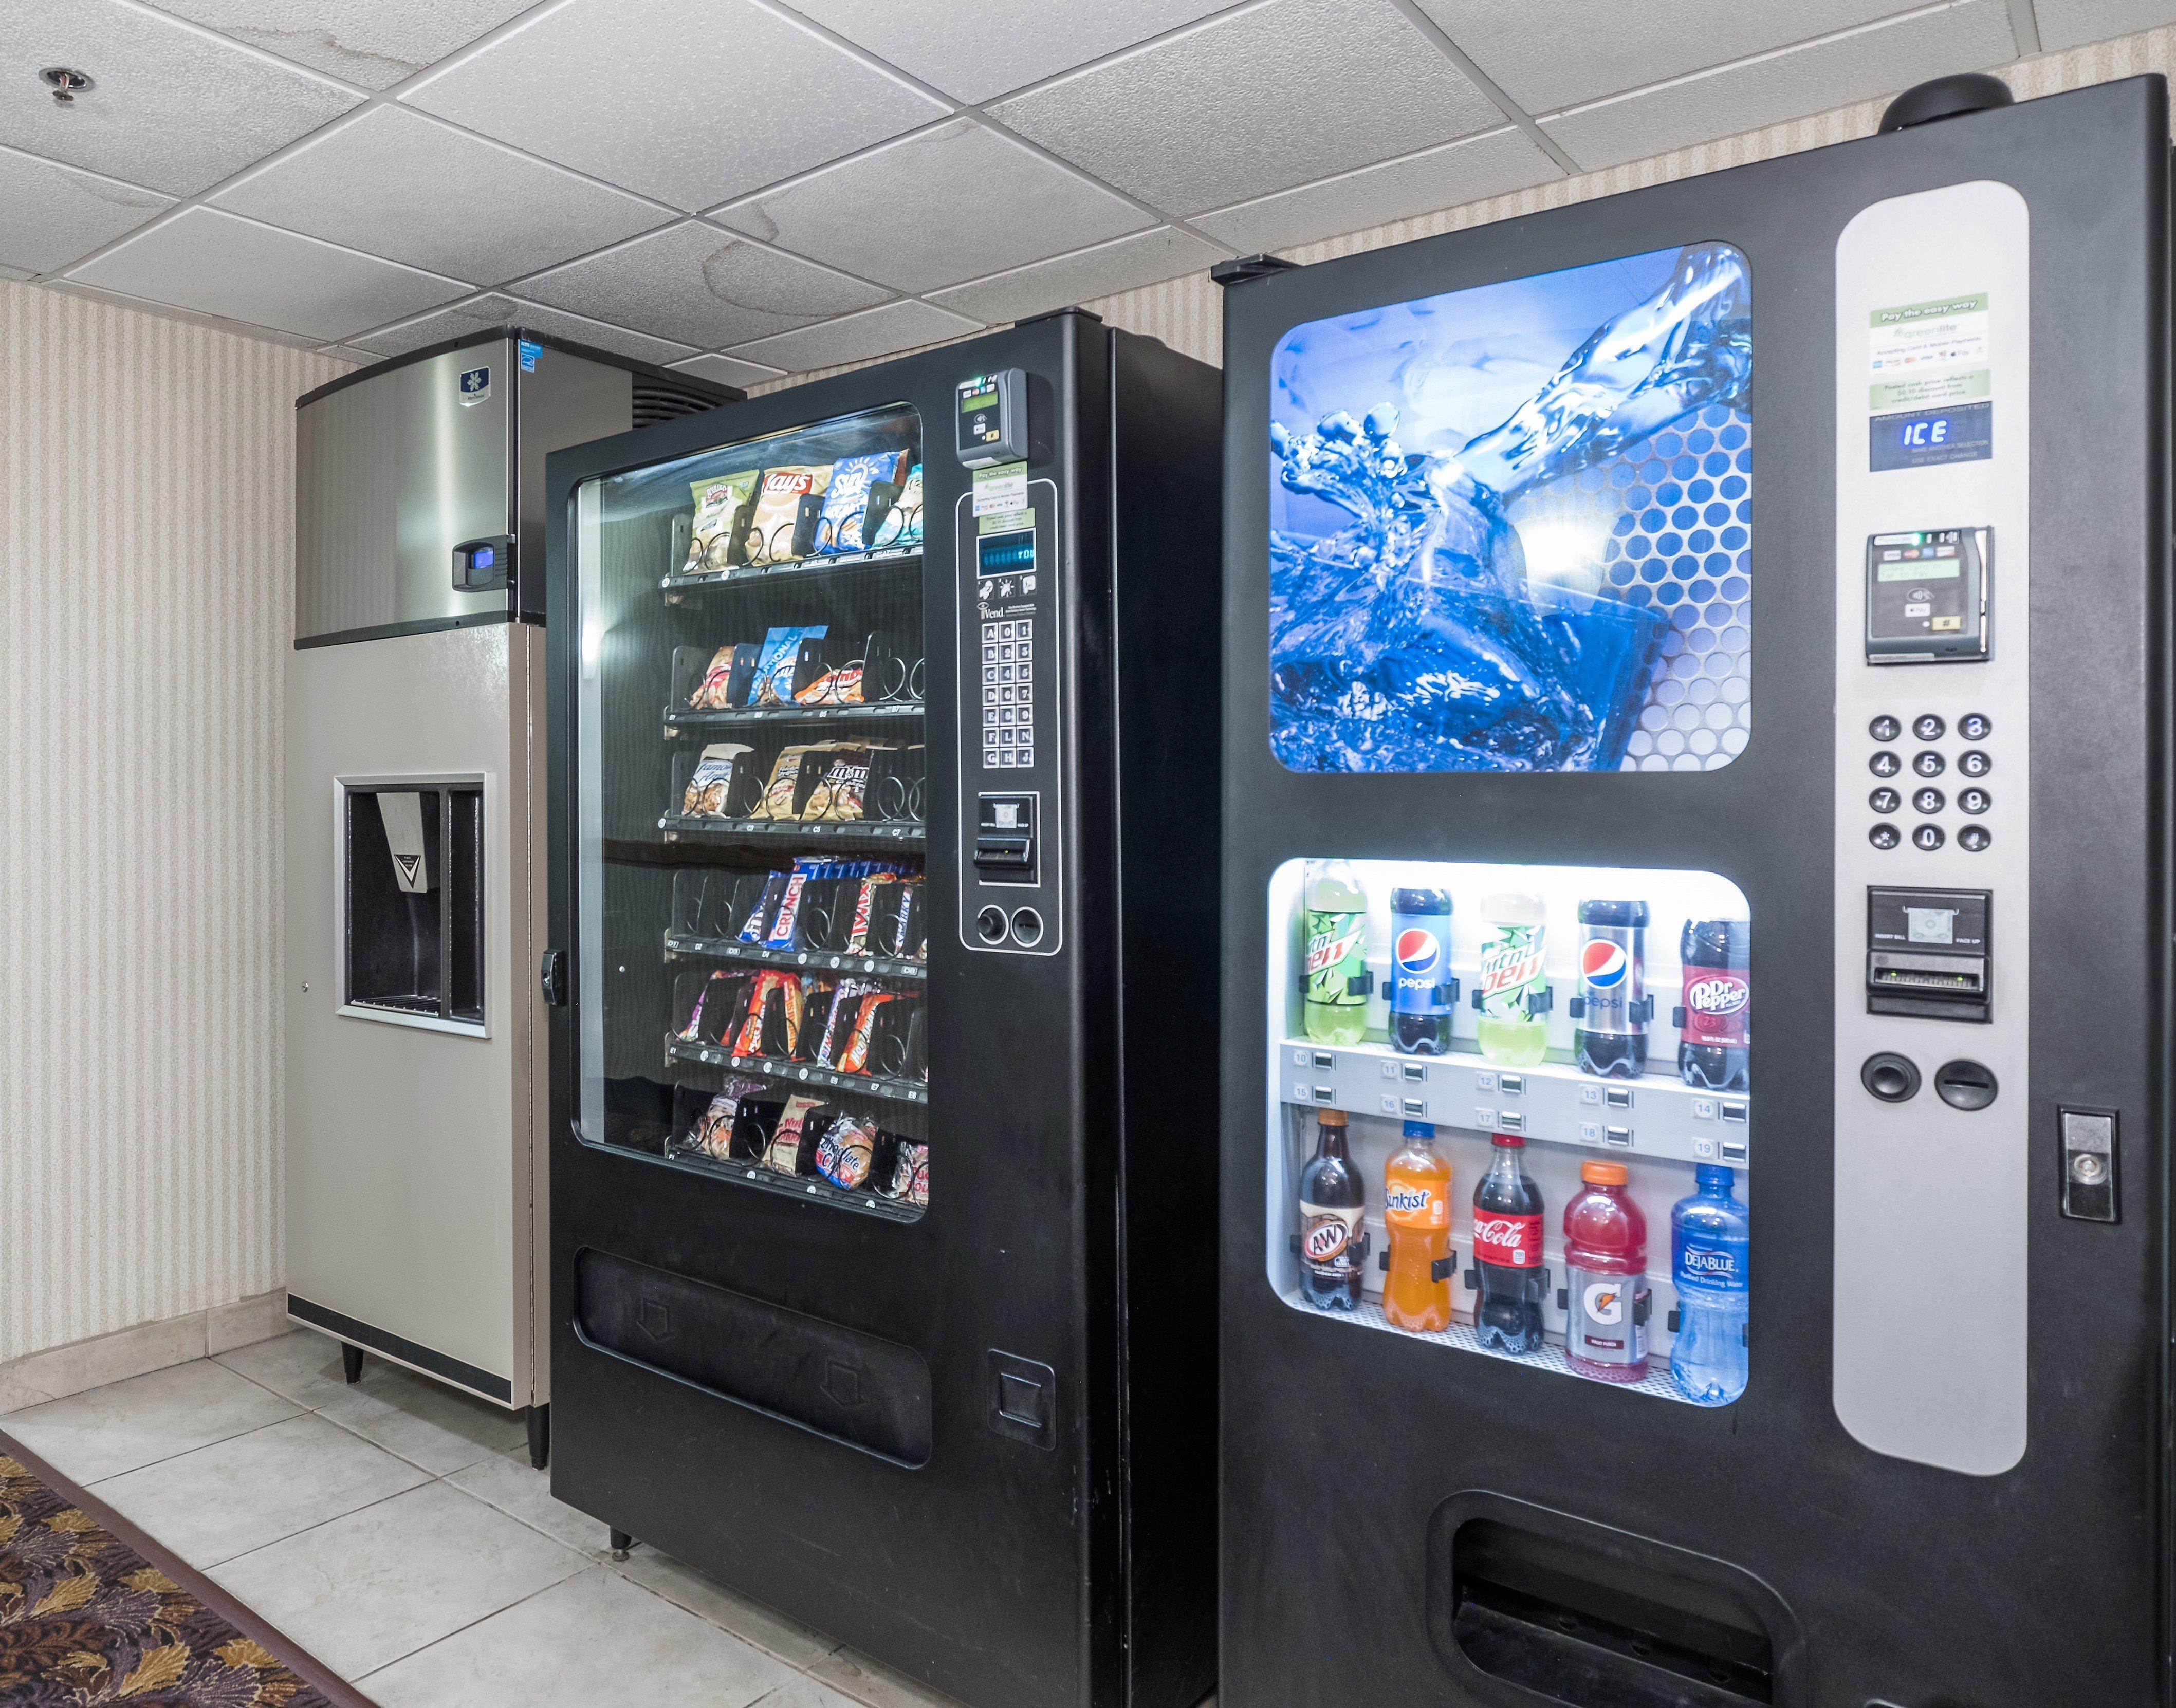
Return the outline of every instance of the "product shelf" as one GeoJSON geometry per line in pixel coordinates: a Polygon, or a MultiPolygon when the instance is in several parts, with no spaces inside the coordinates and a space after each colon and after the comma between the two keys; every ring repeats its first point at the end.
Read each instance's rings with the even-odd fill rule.
{"type": "Polygon", "coordinates": [[[819,1178],[783,1174],[753,1161],[737,1159],[720,1161],[695,1150],[676,1149],[665,1159],[669,1163],[703,1175],[802,1200],[860,1211],[879,1218],[907,1224],[919,1220],[924,1212],[921,1205],[890,1199],[868,1189],[847,1190],[819,1178]]]}
{"type": "Polygon", "coordinates": [[[921,847],[926,842],[927,825],[921,821],[819,820],[692,818],[668,813],[656,822],[666,843],[693,836],[703,840],[731,840],[756,838],[769,840],[805,838],[821,846],[921,847]]]}
{"type": "Polygon", "coordinates": [[[688,592],[758,583],[774,584],[781,579],[851,570],[921,564],[923,553],[922,547],[888,548],[871,552],[814,556],[771,564],[745,564],[715,572],[690,575],[672,573],[663,576],[659,583],[667,605],[683,604],[688,592]]]}
{"type": "Polygon", "coordinates": [[[769,948],[732,939],[721,939],[668,932],[665,938],[667,959],[680,955],[743,961],[781,967],[885,976],[920,981],[927,979],[927,967],[920,961],[824,951],[769,948]]]}
{"type": "Polygon", "coordinates": [[[1420,1057],[1401,1053],[1383,1042],[1330,1044],[1287,1036],[1274,1053],[1277,1097],[1286,1104],[1339,1108],[1349,1113],[1419,1120],[1479,1132],[1520,1132],[1531,1141],[1682,1161],[1749,1167],[1749,1100],[1744,1093],[1700,1091],[1676,1077],[1650,1074],[1634,1079],[1601,1079],[1557,1061],[1509,1069],[1471,1052],[1420,1057]]]}
{"type": "Polygon", "coordinates": [[[872,1074],[840,1073],[813,1064],[759,1056],[737,1055],[722,1047],[694,1042],[673,1036],[667,1040],[667,1056],[673,1059],[694,1063],[792,1084],[801,1084],[926,1106],[929,1097],[926,1082],[886,1078],[872,1074]]]}
{"type": "MultiPolygon", "coordinates": [[[[1292,1302],[1303,1311],[1327,1318],[1343,1318],[1404,1339],[1454,1346],[1498,1360],[1584,1381],[1592,1381],[1570,1365],[1559,1337],[1548,1340],[1540,1349],[1523,1355],[1483,1346],[1472,1321],[1455,1316],[1448,1330],[1420,1333],[1395,1326],[1383,1314],[1379,1300],[1370,1296],[1353,1311],[1321,1311],[1294,1297],[1292,1302]]],[[[1651,1347],[1646,1376],[1635,1383],[1594,1383],[1597,1386],[1609,1387],[1687,1405],[1696,1404],[1679,1390],[1670,1372],[1667,1344],[1671,1337],[1665,1334],[1657,1337],[1666,1344],[1658,1351],[1651,1347]]]]}
{"type": "Polygon", "coordinates": [[[922,718],[926,713],[926,704],[921,701],[838,704],[796,704],[710,710],[666,710],[663,715],[665,737],[677,738],[684,731],[840,720],[922,718]]]}

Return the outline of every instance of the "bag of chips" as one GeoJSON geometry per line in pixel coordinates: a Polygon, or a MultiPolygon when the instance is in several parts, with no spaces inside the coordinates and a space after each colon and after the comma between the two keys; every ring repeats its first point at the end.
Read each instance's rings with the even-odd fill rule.
{"type": "Polygon", "coordinates": [[[864,530],[873,483],[896,481],[906,452],[895,451],[846,456],[834,463],[828,487],[824,493],[814,541],[815,550],[821,554],[861,552],[868,548],[864,530]]]}
{"type": "MultiPolygon", "coordinates": [[[[911,465],[903,483],[889,496],[889,506],[874,516],[867,526],[871,549],[910,549],[922,543],[922,476],[920,464],[911,465]]],[[[880,498],[888,496],[880,491],[876,496],[880,498]]]]}
{"type": "Polygon", "coordinates": [[[810,794],[800,815],[804,820],[852,821],[862,819],[870,764],[870,752],[867,747],[841,745],[834,750],[819,782],[810,794]]]}
{"type": "Polygon", "coordinates": [[[870,1178],[878,1130],[873,1121],[862,1117],[843,1113],[829,1124],[818,1142],[813,1160],[816,1172],[834,1185],[847,1190],[860,1189],[870,1178]]]}
{"type": "Polygon", "coordinates": [[[704,746],[683,795],[682,816],[723,818],[728,816],[728,804],[742,757],[753,751],[746,743],[715,743],[704,746]]]}
{"type": "Polygon", "coordinates": [[[759,481],[745,541],[744,558],[749,564],[773,564],[793,561],[808,556],[833,466],[828,464],[808,465],[786,465],[764,470],[759,481]]]}
{"type": "Polygon", "coordinates": [[[762,1092],[765,1088],[762,1081],[747,1078],[730,1078],[698,1119],[688,1140],[688,1148],[717,1161],[726,1161],[732,1156],[733,1130],[744,1099],[762,1092]]]}
{"type": "Polygon", "coordinates": [[[721,574],[741,559],[742,537],[748,523],[758,472],[748,471],[720,477],[691,482],[696,509],[683,574],[721,574]]]}
{"type": "Polygon", "coordinates": [[[820,1107],[820,1099],[807,1096],[790,1096],[771,1135],[763,1160],[765,1166],[780,1173],[796,1175],[802,1173],[803,1128],[811,1112],[820,1107]]]}
{"type": "Polygon", "coordinates": [[[779,705],[793,704],[797,681],[806,659],[812,666],[819,661],[807,655],[818,650],[806,648],[806,643],[822,640],[827,634],[828,625],[776,626],[769,630],[760,649],[745,703],[750,705],[779,705]]]}
{"type": "Polygon", "coordinates": [[[879,1180],[876,1189],[879,1195],[894,1200],[926,1207],[928,1201],[928,1145],[900,1138],[893,1149],[891,1166],[888,1176],[879,1180]]]}

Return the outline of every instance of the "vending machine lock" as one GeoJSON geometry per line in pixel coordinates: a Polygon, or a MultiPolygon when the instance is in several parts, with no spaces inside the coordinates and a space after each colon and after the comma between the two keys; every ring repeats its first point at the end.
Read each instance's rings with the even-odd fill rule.
{"type": "Polygon", "coordinates": [[[1866,1000],[1868,1013],[1988,1023],[1991,1020],[1990,892],[1870,887],[1868,892],[1866,1000]]]}
{"type": "Polygon", "coordinates": [[[2062,1153],[2061,1214],[2067,1218],[2113,1223],[2120,1220],[2118,1189],[2117,1113],[2112,1110],[2059,1107],[2058,1118],[2062,1153]]]}

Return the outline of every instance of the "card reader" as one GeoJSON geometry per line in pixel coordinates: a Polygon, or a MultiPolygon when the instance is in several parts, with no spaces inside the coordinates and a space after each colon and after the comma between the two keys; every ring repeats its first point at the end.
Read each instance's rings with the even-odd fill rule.
{"type": "Polygon", "coordinates": [[[961,380],[956,389],[956,447],[960,463],[969,470],[1027,460],[1030,454],[1026,378],[1023,370],[1014,368],[961,380]]]}
{"type": "Polygon", "coordinates": [[[1984,661],[1989,652],[1988,585],[1992,564],[1992,529],[1981,527],[1887,533],[1871,536],[1867,541],[1865,655],[1869,665],[1984,661]]]}

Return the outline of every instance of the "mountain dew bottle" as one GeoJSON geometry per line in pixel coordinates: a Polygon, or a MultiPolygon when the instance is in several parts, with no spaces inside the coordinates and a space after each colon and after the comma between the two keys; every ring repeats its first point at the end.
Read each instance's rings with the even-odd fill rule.
{"type": "Polygon", "coordinates": [[[1511,1066],[1533,1065],[1543,1061],[1547,1042],[1547,1022],[1541,1017],[1549,1006],[1549,990],[1543,969],[1546,939],[1546,906],[1540,897],[1528,893],[1504,892],[1488,896],[1483,904],[1484,939],[1474,1005],[1478,1009],[1477,1040],[1481,1053],[1492,1062],[1511,1066]]]}
{"type": "Polygon", "coordinates": [[[1366,1003],[1371,983],[1366,968],[1366,896],[1355,873],[1344,861],[1310,862],[1305,885],[1305,948],[1303,976],[1304,1022],[1307,1036],[1317,1041],[1347,1044],[1361,1042],[1365,1030],[1366,1003]]]}

